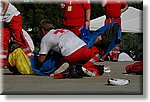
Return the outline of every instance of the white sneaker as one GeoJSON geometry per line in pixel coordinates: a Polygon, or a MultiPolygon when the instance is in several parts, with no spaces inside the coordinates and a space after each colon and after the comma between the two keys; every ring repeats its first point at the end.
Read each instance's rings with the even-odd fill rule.
{"type": "Polygon", "coordinates": [[[109,85],[126,85],[130,83],[130,81],[125,79],[118,79],[114,78],[112,79],[108,79],[108,81],[107,81],[109,85]]]}
{"type": "Polygon", "coordinates": [[[69,64],[66,62],[62,64],[54,73],[55,74],[59,74],[65,71],[69,68],[69,64]]]}
{"type": "Polygon", "coordinates": [[[104,66],[104,72],[106,73],[110,73],[111,71],[110,66],[106,66],[105,68],[104,66]]]}
{"type": "Polygon", "coordinates": [[[96,76],[96,72],[92,72],[83,67],[82,68],[83,72],[88,75],[92,77],[96,76]]]}

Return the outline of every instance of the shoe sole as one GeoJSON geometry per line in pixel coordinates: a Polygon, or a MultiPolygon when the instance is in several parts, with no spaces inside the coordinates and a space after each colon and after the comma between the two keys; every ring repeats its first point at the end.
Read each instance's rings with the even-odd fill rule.
{"type": "Polygon", "coordinates": [[[83,67],[82,68],[83,72],[89,76],[94,77],[96,76],[96,73],[94,72],[92,72],[83,67]]]}
{"type": "Polygon", "coordinates": [[[54,73],[55,74],[59,74],[65,71],[69,68],[69,65],[66,61],[63,65],[62,63],[62,67],[61,65],[54,73]]]}

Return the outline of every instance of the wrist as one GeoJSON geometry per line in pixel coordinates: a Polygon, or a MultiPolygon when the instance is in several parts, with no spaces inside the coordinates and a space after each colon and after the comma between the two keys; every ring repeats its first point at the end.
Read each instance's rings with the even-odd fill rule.
{"type": "Polygon", "coordinates": [[[85,22],[90,22],[90,20],[86,20],[85,22]]]}
{"type": "Polygon", "coordinates": [[[90,23],[90,20],[86,20],[85,23],[88,23],[86,22],[90,23]]]}

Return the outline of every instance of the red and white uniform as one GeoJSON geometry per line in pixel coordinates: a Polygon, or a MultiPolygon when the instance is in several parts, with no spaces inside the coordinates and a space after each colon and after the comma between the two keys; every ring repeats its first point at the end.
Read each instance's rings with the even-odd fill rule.
{"type": "Polygon", "coordinates": [[[74,64],[82,61],[86,61],[86,62],[83,67],[86,69],[90,70],[92,72],[96,72],[91,76],[99,76],[97,67],[94,63],[99,61],[99,50],[95,47],[93,45],[93,47],[89,49],[86,47],[86,43],[79,38],[72,32],[68,30],[60,29],[56,29],[58,30],[52,30],[47,33],[42,39],[40,47],[40,54],[47,54],[50,49],[52,49],[57,52],[61,53],[64,57],[63,60],[68,62],[72,64],[74,64]]]}
{"type": "Polygon", "coordinates": [[[83,41],[79,39],[81,38],[76,37],[76,35],[72,32],[68,30],[58,29],[56,30],[50,30],[42,39],[40,49],[40,54],[47,54],[50,49],[51,49],[57,52],[62,54],[63,56],[67,56],[73,53],[73,52],[86,45],[87,44],[83,41]]]}
{"type": "Polygon", "coordinates": [[[105,24],[108,24],[112,22],[118,22],[120,25],[121,28],[121,17],[120,19],[121,13],[121,9],[125,7],[127,4],[125,0],[107,0],[107,2],[105,8],[105,13],[106,17],[105,24]]]}
{"type": "Polygon", "coordinates": [[[85,12],[85,10],[87,10],[91,8],[90,5],[90,4],[89,0],[65,0],[65,4],[64,19],[64,23],[63,21],[64,25],[64,28],[67,29],[71,30],[73,32],[78,36],[80,37],[81,36],[80,29],[84,24],[85,22],[85,15],[86,17],[85,12]]]}
{"type": "MultiPolygon", "coordinates": [[[[125,0],[107,0],[107,2],[105,8],[105,16],[106,14],[105,24],[108,24],[112,22],[117,22],[120,26],[121,29],[121,16],[120,18],[121,14],[121,9],[124,8],[127,4],[125,0]]],[[[112,51],[112,53],[110,53],[110,55],[112,59],[113,60],[117,60],[118,58],[119,45],[115,47],[112,51]]]]}
{"type": "MultiPolygon", "coordinates": [[[[6,12],[3,16],[2,19],[2,23],[3,21],[4,26],[5,27],[1,28],[1,43],[2,41],[1,46],[0,55],[0,59],[2,63],[1,62],[0,66],[7,66],[8,62],[7,63],[8,50],[8,46],[10,39],[11,36],[20,46],[21,49],[22,47],[22,49],[27,55],[32,52],[30,49],[30,48],[24,36],[23,37],[22,26],[22,16],[21,16],[19,11],[10,3],[9,4],[8,8],[6,12]]],[[[2,10],[2,6],[3,6],[1,2],[0,5],[1,10],[2,10]]]]}
{"type": "Polygon", "coordinates": [[[2,21],[5,22],[9,22],[7,23],[11,22],[12,18],[15,16],[21,15],[20,14],[20,13],[15,6],[13,6],[10,2],[7,10],[3,17],[2,21]]]}

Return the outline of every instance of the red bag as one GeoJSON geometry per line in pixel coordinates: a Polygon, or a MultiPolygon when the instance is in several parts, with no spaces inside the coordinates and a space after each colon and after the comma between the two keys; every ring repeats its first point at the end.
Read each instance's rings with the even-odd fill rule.
{"type": "Polygon", "coordinates": [[[136,62],[125,67],[126,72],[129,73],[134,73],[138,75],[143,75],[143,61],[138,61],[140,62],[136,62]]]}

